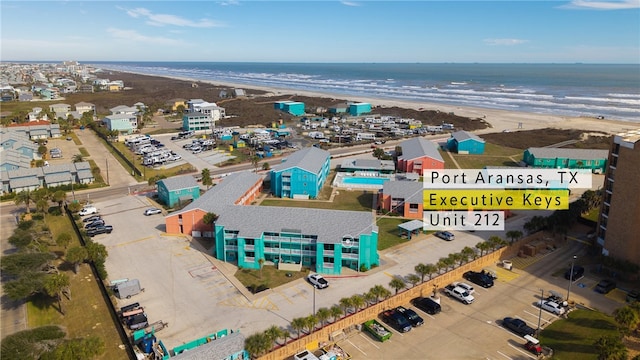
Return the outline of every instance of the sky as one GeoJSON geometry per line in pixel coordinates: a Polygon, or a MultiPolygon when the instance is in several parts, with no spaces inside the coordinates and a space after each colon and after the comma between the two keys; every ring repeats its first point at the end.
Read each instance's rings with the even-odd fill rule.
{"type": "Polygon", "coordinates": [[[640,0],[460,1],[305,1],[244,1],[234,0],[212,1],[28,1],[2,1],[0,5],[0,61],[202,61],[225,62],[363,62],[439,63],[444,62],[471,63],[622,63],[640,64],[640,0]]]}

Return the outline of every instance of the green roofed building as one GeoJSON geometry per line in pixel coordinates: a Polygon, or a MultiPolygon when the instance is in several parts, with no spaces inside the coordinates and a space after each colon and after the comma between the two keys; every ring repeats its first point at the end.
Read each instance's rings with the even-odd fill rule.
{"type": "Polygon", "coordinates": [[[608,150],[584,149],[545,148],[532,148],[524,150],[523,160],[527,166],[539,168],[558,168],[581,169],[590,169],[594,173],[604,173],[608,157],[608,150]]]}

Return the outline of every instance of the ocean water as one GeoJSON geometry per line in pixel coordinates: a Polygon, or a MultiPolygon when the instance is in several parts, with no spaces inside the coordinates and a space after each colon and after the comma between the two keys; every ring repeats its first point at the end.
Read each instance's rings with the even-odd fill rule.
{"type": "Polygon", "coordinates": [[[391,99],[440,104],[573,116],[604,117],[608,119],[624,120],[640,122],[640,65],[574,64],[471,64],[347,63],[227,63],[205,62],[104,62],[90,64],[105,69],[151,75],[179,77],[201,80],[273,87],[284,89],[317,91],[348,99],[348,95],[384,99],[391,99]]]}

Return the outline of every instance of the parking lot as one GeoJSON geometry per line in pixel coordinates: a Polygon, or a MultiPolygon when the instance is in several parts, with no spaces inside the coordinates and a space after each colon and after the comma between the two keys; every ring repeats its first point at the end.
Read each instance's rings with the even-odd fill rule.
{"type": "MultiPolygon", "coordinates": [[[[329,307],[358,292],[363,293],[375,285],[387,286],[395,275],[405,276],[414,272],[413,267],[418,263],[432,263],[465,246],[474,246],[483,232],[468,234],[456,233],[456,241],[446,241],[427,235],[381,254],[382,265],[365,276],[349,277],[329,277],[330,288],[316,291],[303,279],[253,295],[239,290],[242,286],[232,278],[236,267],[213,258],[199,243],[186,236],[166,235],[163,215],[143,216],[144,209],[155,205],[146,196],[130,195],[94,203],[107,224],[114,227],[113,233],[95,236],[93,240],[106,245],[109,255],[106,264],[110,279],[139,279],[143,292],[129,299],[119,300],[118,307],[138,301],[144,308],[150,323],[161,320],[170,325],[156,335],[170,348],[221,329],[228,328],[251,334],[275,325],[287,328],[293,318],[307,316],[320,307],[329,307]]],[[[566,280],[549,276],[552,271],[565,266],[557,264],[561,252],[557,251],[544,260],[556,265],[546,267],[536,263],[525,272],[517,269],[511,272],[497,267],[499,278],[493,289],[476,289],[476,301],[468,306],[443,296],[442,301],[443,312],[432,317],[417,310],[425,320],[425,325],[404,334],[395,332],[391,340],[380,344],[365,332],[354,334],[340,344],[356,359],[389,358],[416,358],[415,354],[432,354],[433,358],[529,358],[522,348],[523,340],[500,326],[500,320],[507,316],[523,318],[531,327],[536,328],[539,311],[533,304],[539,299],[539,289],[561,291],[566,285],[566,280]]],[[[598,279],[588,280],[580,279],[586,285],[573,287],[577,297],[582,292],[590,296],[598,279]]],[[[541,325],[546,325],[558,317],[543,311],[541,325]]]]}

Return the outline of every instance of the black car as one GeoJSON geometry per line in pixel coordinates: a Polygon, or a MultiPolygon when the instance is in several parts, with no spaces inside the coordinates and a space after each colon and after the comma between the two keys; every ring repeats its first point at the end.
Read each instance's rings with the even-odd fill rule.
{"type": "Polygon", "coordinates": [[[411,301],[414,306],[428,314],[433,315],[437,314],[441,311],[441,307],[439,303],[430,298],[424,297],[418,297],[411,301]]]}
{"type": "Polygon", "coordinates": [[[93,228],[92,228],[87,231],[87,235],[91,237],[101,234],[109,234],[113,231],[113,227],[109,225],[103,225],[105,226],[100,226],[93,228]]]}
{"type": "Polygon", "coordinates": [[[393,327],[400,332],[404,333],[410,331],[412,327],[411,323],[399,312],[394,309],[384,311],[381,315],[383,321],[393,327]]]}
{"type": "Polygon", "coordinates": [[[580,266],[574,266],[573,269],[573,275],[571,272],[571,268],[566,271],[564,275],[565,279],[574,281],[583,277],[585,271],[584,267],[580,266]]]}
{"type": "Polygon", "coordinates": [[[527,335],[534,336],[535,330],[527,325],[524,321],[518,318],[505,317],[503,320],[502,325],[506,328],[519,335],[519,336],[523,336],[527,335]]]}
{"type": "Polygon", "coordinates": [[[100,220],[102,219],[100,215],[95,215],[87,217],[82,220],[85,223],[89,223],[95,221],[100,220]]]}
{"type": "Polygon", "coordinates": [[[613,280],[604,279],[599,282],[595,288],[595,291],[602,294],[606,294],[615,289],[617,285],[616,282],[612,281],[613,280]]]}
{"type": "Polygon", "coordinates": [[[424,324],[424,320],[413,310],[409,308],[405,308],[401,306],[400,306],[395,309],[395,310],[401,314],[410,322],[413,327],[417,327],[422,325],[424,324]]]}
{"type": "Polygon", "coordinates": [[[100,219],[101,220],[96,220],[89,223],[85,225],[85,229],[87,229],[87,230],[101,226],[104,226],[105,224],[104,220],[100,219]]]}
{"type": "Polygon", "coordinates": [[[483,287],[486,288],[492,287],[494,285],[494,281],[492,277],[489,276],[482,272],[468,271],[463,274],[463,278],[474,283],[483,287]]]}

